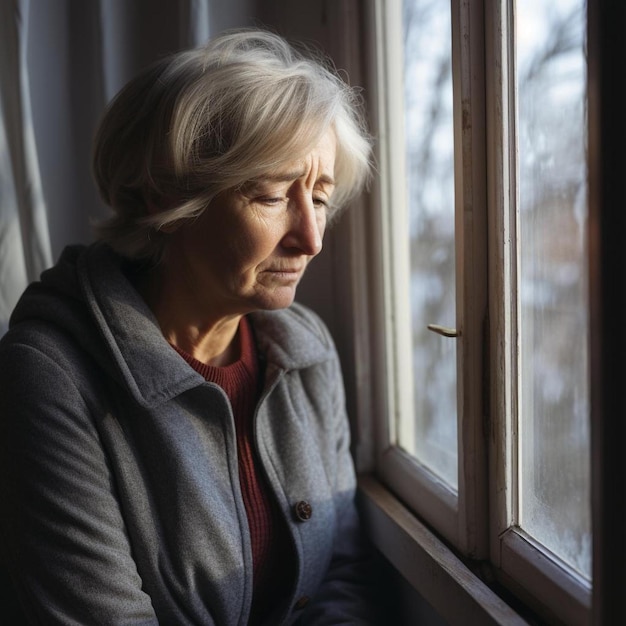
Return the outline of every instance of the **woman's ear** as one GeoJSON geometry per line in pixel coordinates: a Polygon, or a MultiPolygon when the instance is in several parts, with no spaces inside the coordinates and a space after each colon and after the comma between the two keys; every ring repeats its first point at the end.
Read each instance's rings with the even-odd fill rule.
{"type": "Polygon", "coordinates": [[[159,231],[168,234],[170,234],[174,232],[179,228],[180,228],[182,224],[182,220],[178,220],[171,222],[164,225],[159,228],[159,231]]]}
{"type": "MultiPolygon", "coordinates": [[[[170,210],[174,206],[175,202],[173,199],[163,196],[156,196],[158,197],[146,198],[144,200],[144,205],[148,216],[153,217],[170,210]]],[[[176,220],[158,227],[157,230],[164,233],[169,234],[178,229],[182,224],[182,220],[176,220]]]]}

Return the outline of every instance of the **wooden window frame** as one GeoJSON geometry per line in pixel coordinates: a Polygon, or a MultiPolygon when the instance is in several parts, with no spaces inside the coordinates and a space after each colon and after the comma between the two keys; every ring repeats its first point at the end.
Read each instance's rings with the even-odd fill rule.
{"type": "Polygon", "coordinates": [[[458,457],[458,495],[428,469],[395,445],[394,425],[400,413],[412,412],[410,382],[401,373],[411,370],[406,351],[400,349],[401,337],[410,331],[409,307],[404,284],[408,284],[408,247],[398,243],[406,239],[407,228],[404,213],[397,208],[405,205],[405,174],[402,167],[389,151],[403,144],[403,111],[401,99],[387,99],[386,94],[394,91],[393,85],[401,85],[400,0],[371,2],[378,52],[376,66],[378,127],[381,142],[378,160],[381,188],[379,231],[383,242],[382,255],[391,263],[382,263],[380,292],[383,311],[377,318],[384,322],[378,333],[395,339],[385,344],[386,380],[390,415],[395,417],[379,427],[377,469],[384,481],[425,520],[440,532],[451,544],[474,558],[486,557],[487,472],[482,383],[483,374],[487,300],[486,233],[485,195],[484,144],[484,73],[462,71],[472,62],[482,66],[482,34],[483,15],[481,3],[453,2],[452,30],[455,154],[455,212],[457,289],[457,355],[458,457]]]}
{"type": "MultiPolygon", "coordinates": [[[[495,577],[548,620],[563,619],[572,624],[588,623],[592,596],[588,587],[517,527],[516,492],[517,450],[515,405],[518,346],[508,338],[516,337],[516,306],[509,296],[516,287],[516,164],[512,37],[512,2],[453,0],[452,26],[455,142],[455,171],[457,254],[457,328],[462,331],[458,339],[459,483],[458,497],[432,473],[394,445],[393,419],[378,420],[376,473],[403,502],[467,559],[490,560],[495,577]]],[[[370,4],[370,24],[375,25],[377,47],[375,88],[377,124],[381,141],[379,154],[380,204],[376,231],[382,236],[382,258],[393,259],[378,270],[375,288],[379,305],[375,335],[389,337],[408,324],[399,312],[409,310],[401,289],[395,286],[398,268],[406,265],[406,250],[388,244],[407,233],[405,225],[391,210],[403,204],[404,174],[389,151],[402,144],[400,104],[388,101],[389,82],[399,84],[398,28],[388,23],[390,7],[397,9],[400,1],[383,3],[373,0],[370,4]],[[382,47],[392,58],[379,54],[382,47]]],[[[393,341],[380,345],[387,400],[386,414],[393,416],[408,408],[407,395],[399,386],[401,362],[393,341]]]]}

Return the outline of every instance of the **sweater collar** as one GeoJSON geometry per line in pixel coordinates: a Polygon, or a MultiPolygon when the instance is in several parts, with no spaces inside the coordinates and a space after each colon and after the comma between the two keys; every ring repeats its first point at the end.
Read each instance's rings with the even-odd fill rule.
{"type": "MultiPolygon", "coordinates": [[[[78,278],[84,299],[107,346],[115,368],[125,385],[140,404],[147,407],[155,406],[205,382],[166,341],[152,312],[122,271],[122,259],[103,244],[96,244],[85,249],[77,261],[78,278]]],[[[332,358],[333,348],[327,332],[319,320],[310,311],[296,303],[286,310],[253,313],[249,315],[260,357],[280,370],[303,369],[332,358]]]]}

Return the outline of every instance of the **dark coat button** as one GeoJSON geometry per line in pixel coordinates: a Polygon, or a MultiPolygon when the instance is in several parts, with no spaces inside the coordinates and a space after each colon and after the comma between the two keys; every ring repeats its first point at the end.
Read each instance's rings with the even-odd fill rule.
{"type": "Polygon", "coordinates": [[[302,609],[309,603],[310,599],[308,596],[305,595],[300,598],[297,601],[294,606],[295,611],[296,610],[300,610],[302,609]]]}
{"type": "Polygon", "coordinates": [[[294,507],[294,513],[297,520],[303,522],[307,521],[311,518],[312,514],[312,509],[311,505],[307,502],[303,500],[296,503],[294,507]]]}

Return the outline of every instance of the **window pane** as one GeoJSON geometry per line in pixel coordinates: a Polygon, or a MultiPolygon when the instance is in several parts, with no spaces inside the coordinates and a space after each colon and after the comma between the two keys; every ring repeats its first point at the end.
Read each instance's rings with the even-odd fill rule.
{"type": "Polygon", "coordinates": [[[587,301],[586,230],[587,226],[586,133],[586,67],[584,51],[585,15],[584,0],[525,0],[516,4],[517,28],[519,183],[520,203],[519,212],[521,392],[520,399],[520,526],[573,568],[590,579],[591,571],[588,356],[587,351],[587,301]]]}
{"type": "Polygon", "coordinates": [[[452,86],[451,59],[451,17],[449,0],[403,0],[406,156],[409,211],[412,326],[412,357],[413,366],[415,421],[411,428],[400,429],[401,445],[453,487],[457,487],[456,360],[455,340],[439,336],[427,330],[428,323],[456,327],[455,298],[454,197],[452,86]]]}

